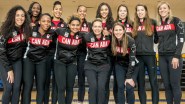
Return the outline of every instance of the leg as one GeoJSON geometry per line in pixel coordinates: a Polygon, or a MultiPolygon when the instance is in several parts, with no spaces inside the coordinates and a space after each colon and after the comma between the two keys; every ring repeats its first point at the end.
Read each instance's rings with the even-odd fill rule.
{"type": "Polygon", "coordinates": [[[76,63],[70,63],[72,64],[68,64],[67,67],[67,80],[66,84],[67,82],[66,91],[66,104],[71,104],[73,99],[73,89],[75,81],[75,79],[77,72],[77,68],[76,63]]]}
{"type": "Polygon", "coordinates": [[[109,64],[103,64],[105,65],[98,66],[96,70],[98,71],[97,79],[98,83],[98,95],[97,96],[98,100],[98,104],[104,104],[105,103],[106,95],[106,83],[108,82],[106,82],[109,76],[110,67],[109,64]]]}
{"type": "Polygon", "coordinates": [[[57,89],[58,93],[57,91],[58,95],[58,103],[61,104],[65,104],[65,98],[66,84],[66,64],[63,63],[58,60],[55,60],[54,65],[54,70],[55,78],[58,90],[57,89]]]}
{"type": "Polygon", "coordinates": [[[45,85],[45,89],[44,93],[45,91],[44,96],[44,104],[48,104],[49,102],[50,89],[50,85],[51,73],[52,65],[53,61],[52,63],[52,59],[54,56],[53,55],[49,55],[46,59],[46,80],[45,85]]]}
{"type": "Polygon", "coordinates": [[[3,85],[4,91],[3,90],[2,100],[2,104],[9,104],[11,100],[11,96],[13,84],[9,83],[7,80],[7,75],[8,77],[7,72],[4,67],[0,64],[0,74],[3,85]]]}
{"type": "Polygon", "coordinates": [[[126,75],[126,70],[128,69],[125,70],[121,65],[117,64],[115,64],[115,68],[116,80],[118,89],[117,87],[118,90],[117,95],[117,103],[115,104],[125,104],[125,96],[124,92],[125,86],[124,84],[126,75]]]}
{"type": "Polygon", "coordinates": [[[31,93],[33,85],[35,70],[35,64],[30,60],[28,59],[30,58],[26,58],[25,60],[24,58],[23,65],[23,87],[22,102],[24,104],[30,104],[31,98],[31,93]]]}
{"type": "Polygon", "coordinates": [[[138,79],[137,77],[138,85],[138,93],[140,101],[141,104],[146,104],[146,99],[145,84],[145,68],[142,56],[138,56],[140,57],[137,57],[139,61],[138,68],[139,66],[138,79]]]}
{"type": "Polygon", "coordinates": [[[158,104],[159,100],[159,92],[157,78],[157,66],[156,68],[157,64],[156,66],[156,60],[155,56],[144,56],[144,60],[147,67],[148,75],[149,75],[149,79],[152,91],[152,104],[158,104]]]}
{"type": "Polygon", "coordinates": [[[93,65],[89,63],[86,63],[85,66],[85,75],[86,75],[89,87],[89,97],[88,95],[89,100],[89,104],[97,104],[97,75],[95,70],[93,70],[97,68],[93,65]]]}
{"type": "Polygon", "coordinates": [[[84,66],[86,55],[87,54],[81,54],[79,55],[78,55],[77,59],[77,63],[78,77],[78,88],[79,86],[78,93],[78,100],[79,102],[83,102],[84,101],[85,91],[85,75],[84,66]]]}
{"type": "Polygon", "coordinates": [[[161,74],[161,78],[162,77],[165,89],[165,94],[167,102],[167,104],[173,104],[173,93],[171,89],[172,89],[170,83],[170,78],[169,74],[170,76],[168,65],[169,64],[166,58],[166,56],[159,56],[159,66],[161,74]]]}
{"type": "MultiPolygon", "coordinates": [[[[181,90],[181,81],[180,83],[181,79],[182,67],[183,64],[181,63],[183,62],[181,57],[179,60],[179,67],[177,69],[173,69],[171,63],[169,64],[170,78],[170,82],[172,89],[174,101],[174,104],[180,104],[181,102],[182,93],[181,90]]],[[[171,62],[172,61],[172,57],[168,58],[169,61],[171,62]]]]}
{"type": "Polygon", "coordinates": [[[37,104],[43,104],[44,100],[44,93],[45,89],[44,91],[46,79],[46,60],[43,60],[43,61],[36,64],[36,81],[37,95],[36,96],[37,104]]]}
{"type": "Polygon", "coordinates": [[[20,91],[21,87],[22,75],[22,60],[20,60],[18,61],[13,64],[14,74],[14,82],[13,87],[12,98],[12,102],[11,100],[12,104],[19,104],[20,91]]]}

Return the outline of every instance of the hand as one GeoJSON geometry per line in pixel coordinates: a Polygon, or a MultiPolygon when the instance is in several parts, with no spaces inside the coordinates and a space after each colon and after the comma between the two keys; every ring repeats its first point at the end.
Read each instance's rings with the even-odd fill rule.
{"type": "Polygon", "coordinates": [[[107,29],[106,27],[103,31],[103,35],[106,36],[108,36],[110,33],[107,29]]]}
{"type": "Polygon", "coordinates": [[[173,68],[176,69],[179,67],[179,59],[177,58],[173,58],[172,60],[172,64],[171,62],[173,68]]]}
{"type": "Polygon", "coordinates": [[[36,26],[35,23],[30,23],[31,27],[32,27],[36,26]]]}
{"type": "Polygon", "coordinates": [[[14,75],[13,70],[9,71],[8,70],[8,74],[7,81],[10,83],[14,83],[14,75]]]}
{"type": "Polygon", "coordinates": [[[126,79],[125,82],[125,86],[127,82],[129,84],[133,87],[135,86],[135,83],[133,79],[126,79]]]}

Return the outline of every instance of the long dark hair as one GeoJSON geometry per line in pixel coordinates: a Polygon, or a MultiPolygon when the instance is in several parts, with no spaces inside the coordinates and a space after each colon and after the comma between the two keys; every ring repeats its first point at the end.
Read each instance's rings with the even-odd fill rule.
{"type": "Polygon", "coordinates": [[[9,38],[10,33],[15,27],[15,17],[16,13],[18,10],[22,10],[24,12],[25,16],[25,20],[22,26],[21,27],[26,38],[27,39],[31,33],[30,20],[30,19],[27,13],[23,7],[19,5],[18,5],[16,6],[15,6],[9,10],[9,12],[7,14],[5,22],[3,22],[3,23],[0,30],[2,35],[6,36],[5,37],[5,38],[9,38]]]}
{"type": "Polygon", "coordinates": [[[145,32],[147,36],[152,36],[153,35],[152,26],[151,19],[149,17],[149,13],[146,5],[142,4],[138,4],[137,6],[136,4],[135,11],[134,23],[133,28],[133,35],[132,33],[133,37],[136,37],[137,35],[139,24],[140,23],[139,18],[137,14],[137,7],[140,6],[144,7],[144,8],[146,12],[145,19],[144,20],[145,32]]]}
{"type": "Polygon", "coordinates": [[[109,11],[108,16],[106,22],[107,28],[108,30],[112,29],[113,23],[114,25],[114,20],[112,16],[112,11],[110,6],[108,6],[110,5],[104,2],[102,3],[98,6],[98,8],[96,14],[96,18],[102,18],[100,13],[101,9],[102,6],[105,5],[108,7],[109,11]]]}
{"type": "Polygon", "coordinates": [[[32,2],[29,7],[28,13],[31,19],[33,15],[32,13],[32,9],[34,4],[39,4],[40,8],[40,12],[36,18],[36,23],[38,21],[40,16],[42,13],[42,6],[37,2],[32,2]]]}

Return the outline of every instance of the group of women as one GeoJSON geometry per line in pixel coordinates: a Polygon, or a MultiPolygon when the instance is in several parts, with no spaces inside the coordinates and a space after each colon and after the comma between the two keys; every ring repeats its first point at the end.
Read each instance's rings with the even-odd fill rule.
{"type": "Polygon", "coordinates": [[[145,88],[145,69],[147,70],[152,91],[152,104],[159,104],[159,92],[157,80],[157,69],[154,45],[158,43],[159,62],[159,66],[165,89],[167,104],[180,104],[182,95],[180,84],[182,65],[181,53],[184,41],[184,26],[179,18],[172,16],[170,5],[164,1],[160,2],[157,7],[157,22],[149,17],[149,12],[146,5],[142,4],[136,5],[134,21],[130,20],[128,6],[121,4],[117,10],[117,16],[115,22],[112,16],[112,12],[109,4],[103,2],[98,7],[95,20],[90,23],[86,19],[87,8],[83,5],[79,5],[77,8],[77,14],[70,16],[66,24],[61,17],[64,8],[59,0],[53,3],[53,17],[47,13],[42,13],[42,6],[37,2],[32,2],[27,13],[22,6],[16,6],[10,9],[5,20],[0,29],[0,74],[4,87],[2,99],[2,104],[18,104],[20,96],[21,94],[21,104],[31,104],[31,93],[34,80],[36,81],[36,88],[37,92],[36,99],[37,104],[49,104],[50,86],[50,78],[52,73],[52,90],[51,99],[52,104],[71,104],[73,99],[73,88],[76,76],[78,73],[78,103],[83,104],[85,92],[85,77],[87,77],[87,81],[89,86],[89,90],[88,94],[89,104],[108,104],[109,98],[109,82],[111,74],[113,73],[115,81],[113,91],[116,104],[122,104],[126,103],[130,104],[134,104],[135,100],[134,89],[137,81],[138,87],[138,93],[141,104],[147,104],[145,88]],[[126,88],[126,97],[124,91],[126,88]]]}

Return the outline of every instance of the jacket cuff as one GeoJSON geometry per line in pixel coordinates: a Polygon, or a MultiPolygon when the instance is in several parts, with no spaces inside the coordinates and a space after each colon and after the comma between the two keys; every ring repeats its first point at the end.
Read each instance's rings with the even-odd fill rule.
{"type": "Polygon", "coordinates": [[[181,55],[179,55],[175,54],[174,57],[175,58],[176,58],[180,59],[181,57],[181,55]]]}

